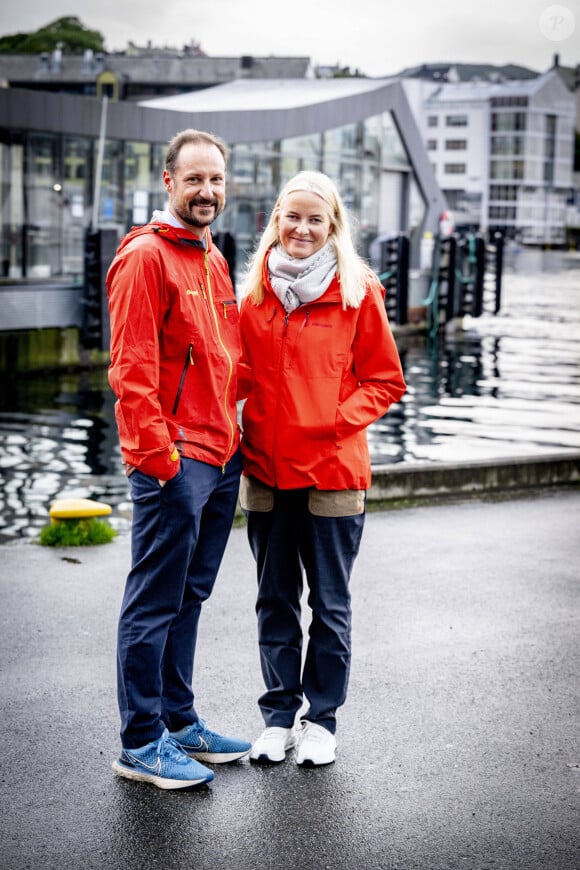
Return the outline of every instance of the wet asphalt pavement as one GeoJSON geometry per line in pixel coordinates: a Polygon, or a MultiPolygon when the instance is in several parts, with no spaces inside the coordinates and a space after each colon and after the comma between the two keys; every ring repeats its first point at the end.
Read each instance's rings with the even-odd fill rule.
{"type": "MultiPolygon", "coordinates": [[[[338,718],[338,761],[323,769],[300,769],[290,756],[282,766],[265,767],[243,762],[215,767],[215,781],[196,792],[170,792],[116,778],[109,766],[119,749],[115,683],[116,620],[129,559],[128,535],[102,547],[52,551],[25,540],[0,547],[1,701],[4,736],[1,753],[0,865],[4,870],[90,868],[129,870],[423,870],[577,870],[580,866],[580,610],[580,493],[579,489],[493,503],[469,502],[369,514],[353,578],[354,650],[349,697],[338,718]]],[[[243,527],[233,531],[215,591],[202,615],[195,680],[198,706],[210,727],[253,740],[263,728],[256,701],[261,690],[254,611],[254,571],[243,527]]]]}

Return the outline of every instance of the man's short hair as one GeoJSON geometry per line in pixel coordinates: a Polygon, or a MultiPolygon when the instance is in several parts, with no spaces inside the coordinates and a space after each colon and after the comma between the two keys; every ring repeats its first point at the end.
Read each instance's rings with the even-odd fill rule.
{"type": "Polygon", "coordinates": [[[187,129],[177,134],[170,140],[165,162],[166,170],[173,176],[181,148],[188,144],[207,144],[216,146],[222,155],[226,164],[229,156],[229,149],[225,142],[220,138],[210,133],[193,129],[187,129]]]}

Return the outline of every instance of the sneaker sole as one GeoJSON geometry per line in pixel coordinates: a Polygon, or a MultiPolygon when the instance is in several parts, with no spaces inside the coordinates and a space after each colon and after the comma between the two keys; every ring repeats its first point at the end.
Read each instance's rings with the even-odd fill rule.
{"type": "Polygon", "coordinates": [[[185,752],[192,758],[199,761],[216,764],[227,763],[238,760],[247,756],[250,752],[250,748],[241,752],[221,753],[201,752],[193,750],[189,750],[185,745],[181,744],[185,752]]]}
{"type": "Polygon", "coordinates": [[[306,759],[296,761],[297,765],[303,767],[307,767],[311,768],[321,766],[325,766],[334,763],[336,759],[334,758],[324,761],[315,761],[311,759],[306,758],[306,759]]]}
{"type": "Polygon", "coordinates": [[[209,782],[214,778],[213,775],[195,780],[177,780],[137,771],[124,766],[117,761],[112,762],[112,768],[118,775],[131,780],[150,783],[161,789],[167,790],[184,789],[191,789],[200,786],[209,782]]]}
{"type": "Polygon", "coordinates": [[[285,745],[284,754],[280,757],[273,757],[267,754],[267,752],[263,752],[258,755],[250,754],[250,761],[257,763],[268,764],[280,764],[286,760],[286,752],[294,748],[297,742],[293,739],[285,745]]]}
{"type": "Polygon", "coordinates": [[[263,764],[268,764],[273,765],[280,764],[284,762],[286,758],[286,754],[281,758],[273,758],[264,753],[257,756],[250,755],[250,760],[252,763],[263,764]]]}

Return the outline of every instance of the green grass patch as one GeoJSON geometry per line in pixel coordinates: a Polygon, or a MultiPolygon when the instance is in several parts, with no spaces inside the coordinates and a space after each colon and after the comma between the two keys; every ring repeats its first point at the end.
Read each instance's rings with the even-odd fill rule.
{"type": "Polygon", "coordinates": [[[40,533],[39,540],[41,545],[56,547],[72,547],[97,545],[109,543],[118,533],[105,521],[94,518],[81,518],[77,519],[60,520],[43,528],[40,533]]]}

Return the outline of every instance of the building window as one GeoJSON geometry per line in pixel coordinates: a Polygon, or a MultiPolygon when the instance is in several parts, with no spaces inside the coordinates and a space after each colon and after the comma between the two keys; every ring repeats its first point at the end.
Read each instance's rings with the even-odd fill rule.
{"type": "Polygon", "coordinates": [[[437,140],[432,139],[428,139],[430,140],[427,140],[427,150],[429,151],[433,151],[437,150],[437,146],[438,146],[437,140]]]}
{"type": "Polygon", "coordinates": [[[518,187],[515,185],[490,185],[489,197],[491,201],[516,201],[517,197],[518,187]]]}
{"type": "Polygon", "coordinates": [[[444,172],[447,174],[466,174],[466,163],[448,163],[444,165],[444,172]]]}
{"type": "Polygon", "coordinates": [[[493,220],[506,221],[516,221],[516,206],[489,206],[489,218],[493,220]]]}
{"type": "Polygon", "coordinates": [[[447,115],[445,121],[446,127],[463,127],[468,125],[468,119],[467,115],[453,114],[455,115],[447,115]]]}
{"type": "Polygon", "coordinates": [[[554,180],[554,169],[556,145],[556,116],[552,115],[545,115],[545,136],[544,159],[544,166],[543,175],[545,183],[552,184],[554,180]]]}
{"type": "Polygon", "coordinates": [[[382,142],[381,146],[382,160],[383,165],[388,165],[394,167],[410,167],[410,161],[402,142],[399,132],[392,116],[391,112],[383,112],[381,116],[382,122],[382,142]]]}
{"type": "Polygon", "coordinates": [[[490,102],[492,107],[524,107],[528,105],[528,98],[524,96],[512,96],[510,97],[502,97],[492,98],[490,102]]]}
{"type": "Polygon", "coordinates": [[[38,134],[31,134],[28,140],[25,156],[24,230],[26,234],[26,261],[24,265],[24,276],[42,278],[62,274],[62,237],[63,193],[62,138],[55,136],[38,134]]]}
{"type": "Polygon", "coordinates": [[[467,146],[467,140],[461,139],[451,139],[445,141],[445,146],[446,150],[466,150],[467,146]]]}
{"type": "Polygon", "coordinates": [[[432,115],[431,115],[427,117],[427,123],[428,127],[433,128],[438,126],[438,116],[432,115]]]}
{"type": "Polygon", "coordinates": [[[491,130],[494,132],[503,131],[507,132],[522,131],[526,129],[526,112],[491,112],[491,130]]]}
{"type": "Polygon", "coordinates": [[[496,180],[519,180],[524,178],[524,160],[492,160],[490,166],[490,178],[496,180]]]}
{"type": "Polygon", "coordinates": [[[522,155],[524,152],[524,137],[517,135],[504,135],[502,136],[493,136],[491,139],[491,155],[522,155]]]}
{"type": "MultiPolygon", "coordinates": [[[[284,139],[281,144],[281,170],[284,177],[288,179],[299,171],[308,170],[320,171],[322,167],[322,138],[320,133],[284,139]]],[[[343,148],[347,151],[356,147],[356,140],[351,144],[352,128],[345,128],[345,134],[341,143],[343,148]]]]}

